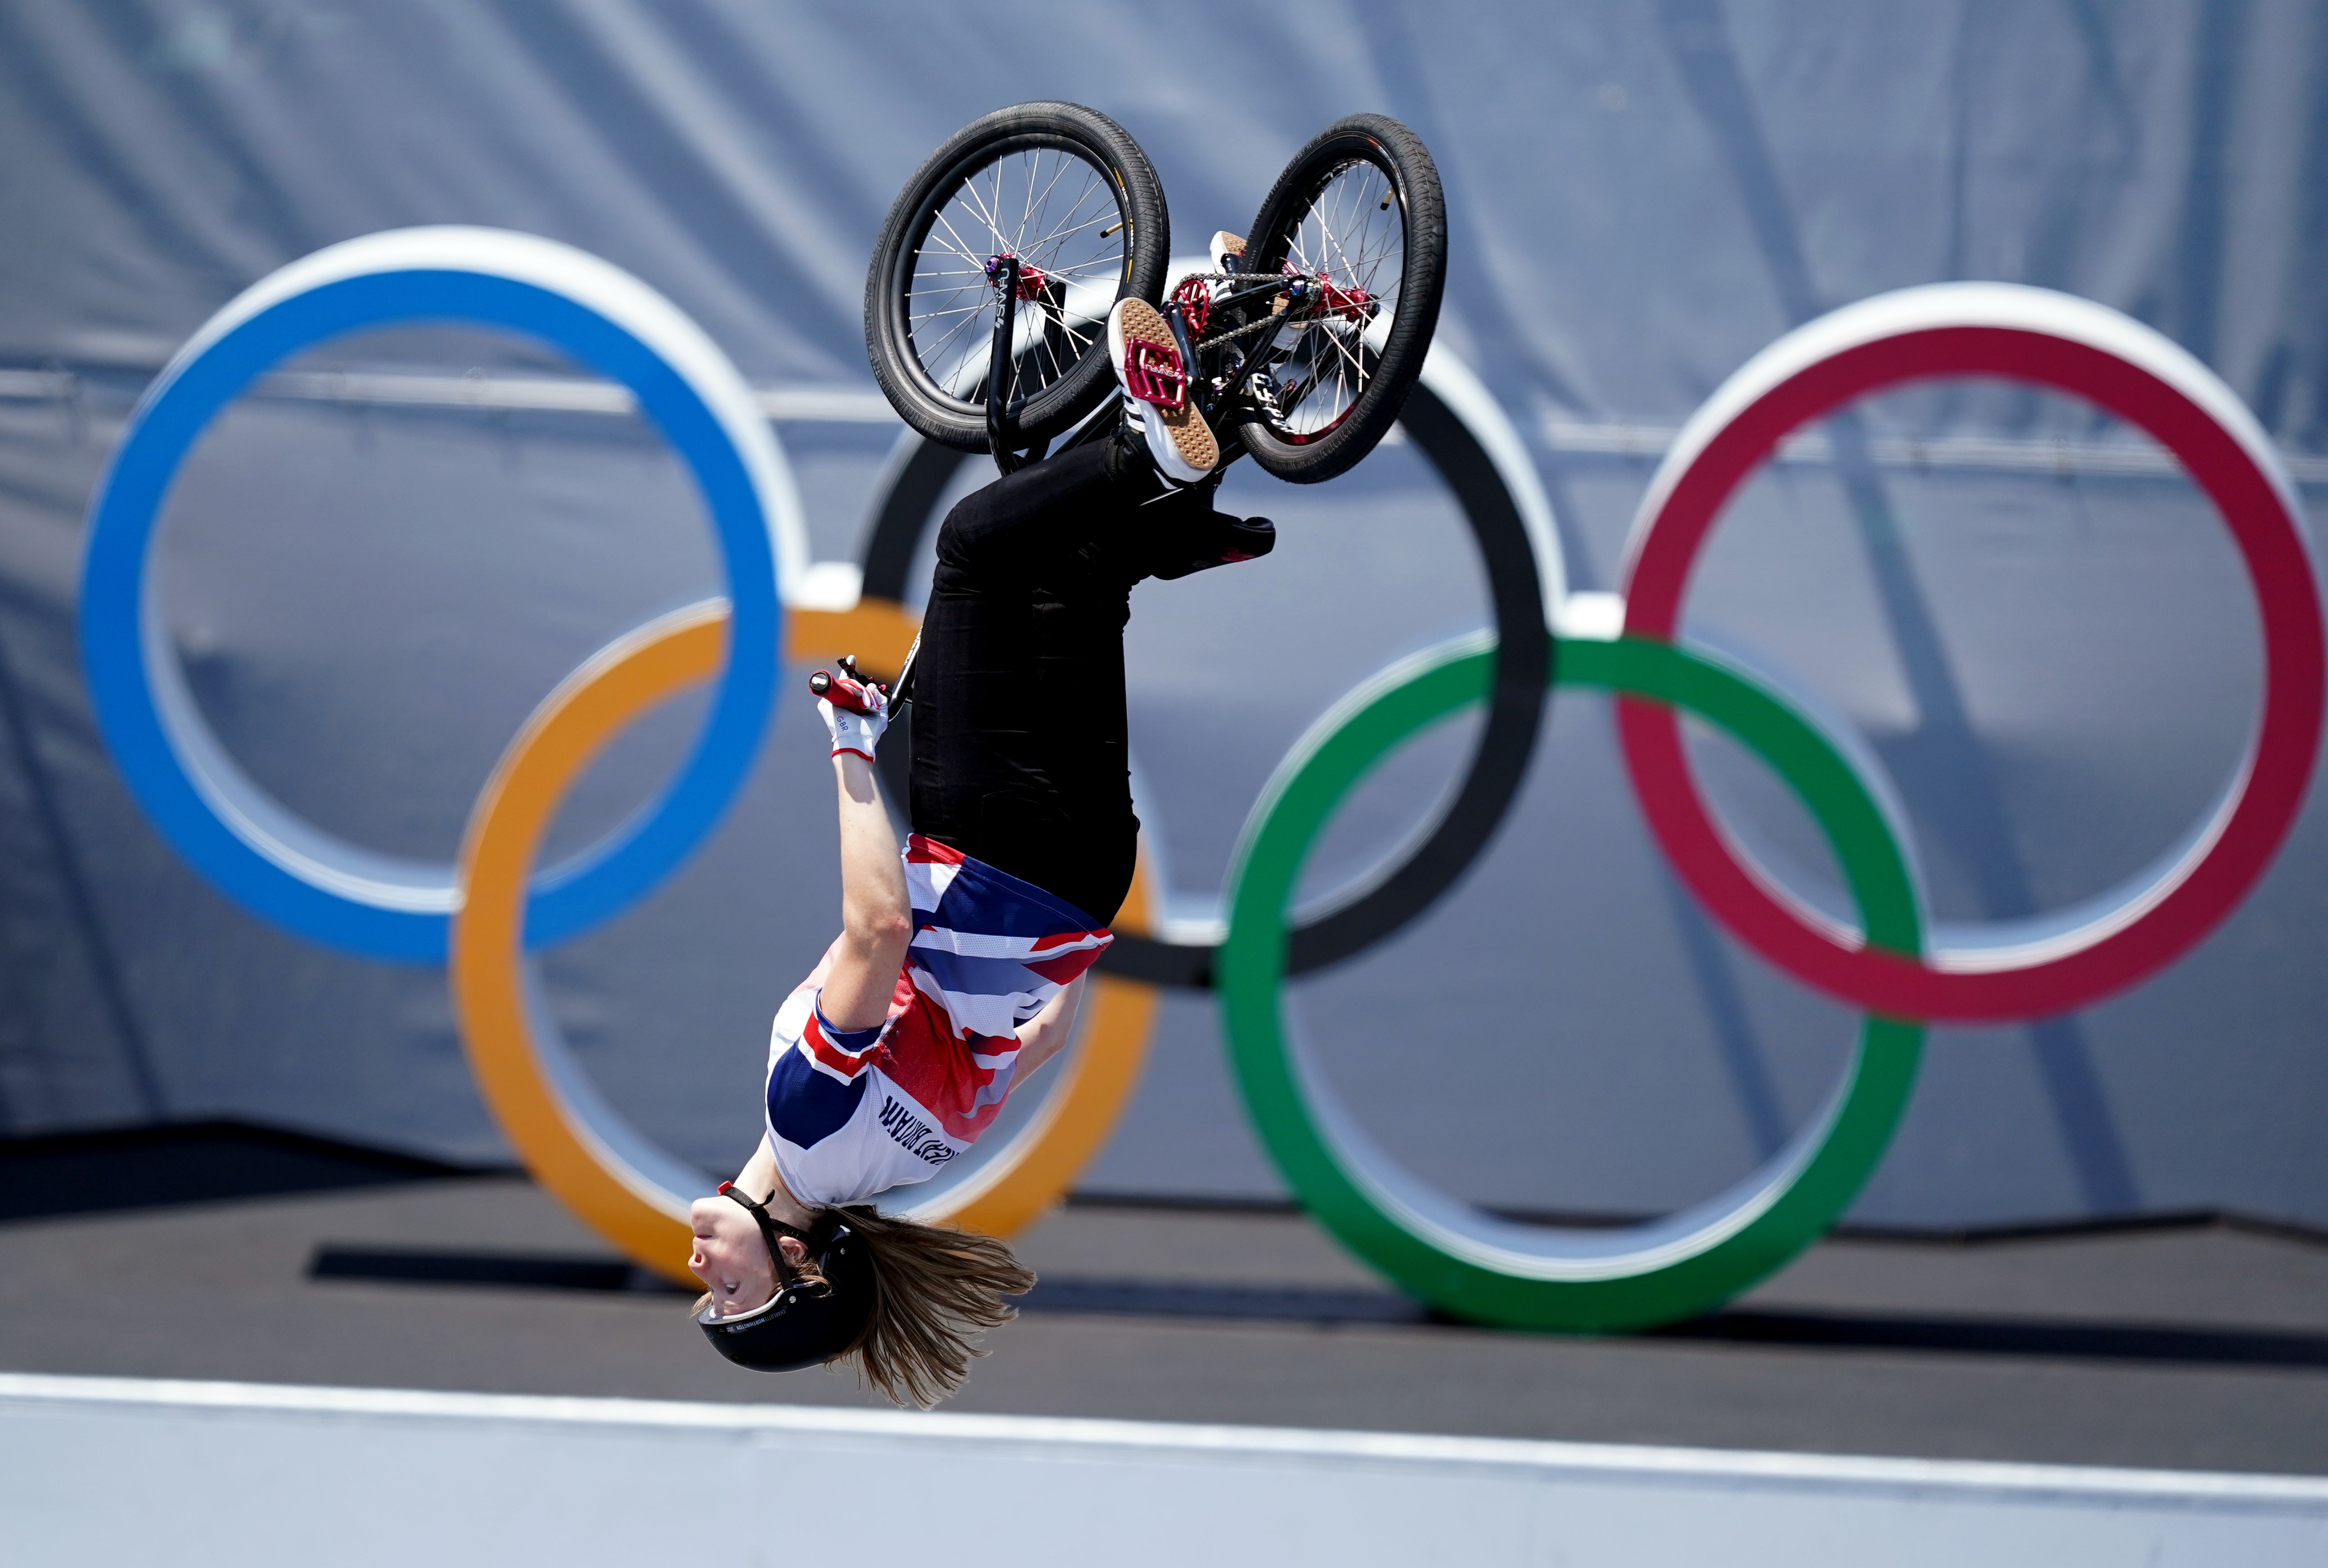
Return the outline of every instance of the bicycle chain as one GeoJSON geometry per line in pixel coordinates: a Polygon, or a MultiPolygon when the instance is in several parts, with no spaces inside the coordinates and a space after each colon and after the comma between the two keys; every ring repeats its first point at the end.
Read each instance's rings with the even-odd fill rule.
{"type": "MultiPolygon", "coordinates": [[[[1272,326],[1291,326],[1301,331],[1310,323],[1306,320],[1290,320],[1291,311],[1274,313],[1251,324],[1197,341],[1192,347],[1200,352],[1254,333],[1272,326]]],[[[1265,277],[1262,274],[1211,272],[1185,274],[1182,281],[1254,283],[1265,277]]],[[[1300,275],[1286,275],[1287,283],[1301,281],[1300,275]]]]}
{"type": "Polygon", "coordinates": [[[1268,328],[1290,326],[1300,331],[1311,323],[1305,321],[1289,321],[1281,315],[1273,315],[1243,327],[1233,329],[1199,341],[1194,346],[1197,351],[1203,352],[1268,328]]]}

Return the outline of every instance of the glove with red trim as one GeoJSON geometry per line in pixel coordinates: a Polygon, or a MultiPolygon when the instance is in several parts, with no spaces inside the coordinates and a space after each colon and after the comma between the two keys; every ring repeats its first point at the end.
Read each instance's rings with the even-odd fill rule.
{"type": "Polygon", "coordinates": [[[820,671],[812,679],[812,689],[819,697],[818,707],[832,741],[832,756],[850,751],[872,762],[889,718],[886,693],[875,682],[846,674],[832,675],[820,671]]]}

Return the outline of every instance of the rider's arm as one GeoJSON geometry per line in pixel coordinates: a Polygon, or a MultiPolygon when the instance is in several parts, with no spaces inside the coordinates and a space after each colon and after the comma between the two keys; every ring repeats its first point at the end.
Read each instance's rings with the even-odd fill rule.
{"type": "Polygon", "coordinates": [[[825,1020],[840,1031],[869,1028],[884,1022],[912,933],[912,915],[896,840],[879,792],[872,764],[858,752],[843,750],[832,757],[837,780],[844,929],[825,977],[818,1004],[825,1020]]]}
{"type": "Polygon", "coordinates": [[[1079,1005],[1088,976],[1080,976],[1058,992],[1034,1018],[1016,1030],[1020,1042],[1018,1065],[1012,1081],[1014,1089],[1063,1048],[1072,1034],[1079,1005]]]}

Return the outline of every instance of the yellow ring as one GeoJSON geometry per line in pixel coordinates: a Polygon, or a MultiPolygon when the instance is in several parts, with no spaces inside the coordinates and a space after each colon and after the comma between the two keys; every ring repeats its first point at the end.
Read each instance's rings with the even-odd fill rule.
{"type": "MultiPolygon", "coordinates": [[[[455,1015],[468,1060],[489,1108],[530,1173],[595,1230],[640,1265],[687,1283],[691,1193],[676,1192],[628,1160],[559,1084],[529,1019],[521,925],[526,891],[543,834],[572,782],[615,736],[658,703],[718,673],[726,656],[728,608],[721,599],[675,611],[615,641],[577,669],[530,717],[498,763],[469,821],[457,871],[461,904],[452,924],[449,975],[455,1015]]],[[[1157,1002],[1153,987],[1103,977],[1096,981],[1079,1042],[1038,1115],[977,1174],[912,1215],[999,1235],[1014,1233],[1057,1202],[1112,1127],[1141,1071],[1157,1002]]],[[[913,637],[913,619],[902,607],[874,599],[846,612],[791,611],[788,653],[807,660],[855,651],[870,670],[895,670],[913,637]]],[[[1120,927],[1147,929],[1153,887],[1143,855],[1120,927]]]]}

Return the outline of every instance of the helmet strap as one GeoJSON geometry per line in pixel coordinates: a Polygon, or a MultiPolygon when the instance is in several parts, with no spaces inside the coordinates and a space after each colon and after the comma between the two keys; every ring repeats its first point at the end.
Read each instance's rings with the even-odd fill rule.
{"type": "Polygon", "coordinates": [[[732,1182],[722,1182],[718,1190],[719,1195],[731,1198],[753,1216],[760,1230],[771,1258],[779,1292],[793,1283],[798,1276],[784,1256],[778,1239],[780,1235],[794,1238],[806,1246],[813,1246],[813,1236],[774,1217],[763,1204],[749,1197],[732,1182]]]}

